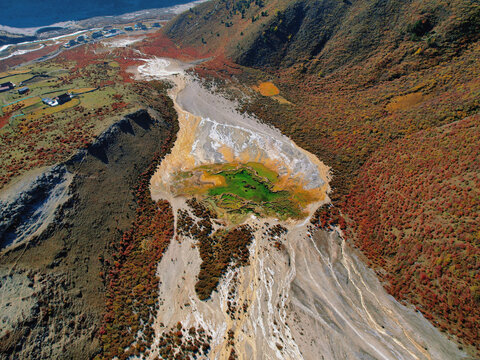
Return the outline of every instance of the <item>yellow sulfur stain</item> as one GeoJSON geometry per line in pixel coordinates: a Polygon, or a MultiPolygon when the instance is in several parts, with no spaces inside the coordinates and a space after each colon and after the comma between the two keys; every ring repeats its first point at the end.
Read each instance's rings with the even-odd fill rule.
{"type": "Polygon", "coordinates": [[[254,87],[254,90],[259,91],[261,95],[270,97],[271,96],[279,95],[280,94],[280,90],[271,82],[263,82],[258,85],[258,87],[254,87]]]}
{"type": "Polygon", "coordinates": [[[218,150],[219,153],[222,154],[225,160],[225,162],[234,162],[235,160],[235,156],[233,150],[227,146],[223,144],[222,144],[218,150]]]}
{"type": "Polygon", "coordinates": [[[215,187],[220,186],[224,186],[226,185],[225,178],[222,176],[213,174],[209,174],[207,171],[203,171],[202,176],[201,174],[200,181],[203,183],[207,185],[211,185],[215,187]]]}
{"type": "Polygon", "coordinates": [[[394,97],[391,101],[386,107],[387,110],[392,111],[406,109],[422,102],[427,98],[422,92],[416,92],[405,95],[394,97]]]}
{"type": "Polygon", "coordinates": [[[18,106],[21,106],[21,108],[25,108],[32,105],[37,103],[41,101],[41,98],[37,96],[35,97],[33,97],[22,100],[10,105],[8,105],[2,108],[2,110],[5,114],[6,113],[10,112],[18,106]]]}
{"type": "Polygon", "coordinates": [[[73,94],[78,94],[86,92],[95,90],[97,88],[93,88],[89,87],[91,88],[83,88],[73,89],[69,91],[73,94]]]}

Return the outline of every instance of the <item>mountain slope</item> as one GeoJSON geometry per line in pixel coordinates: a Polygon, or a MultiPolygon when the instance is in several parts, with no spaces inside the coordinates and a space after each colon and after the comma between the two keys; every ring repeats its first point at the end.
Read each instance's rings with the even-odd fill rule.
{"type": "Polygon", "coordinates": [[[478,38],[480,9],[473,3],[459,1],[450,3],[413,1],[409,2],[397,1],[301,1],[293,2],[284,12],[278,12],[268,25],[241,55],[236,56],[240,64],[251,66],[289,66],[300,61],[305,63],[309,70],[334,71],[347,65],[355,65],[363,61],[370,62],[378,52],[390,57],[393,64],[408,61],[412,53],[409,48],[415,42],[421,43],[423,48],[427,49],[432,57],[450,55],[461,50],[463,45],[478,38]]]}
{"type": "Polygon", "coordinates": [[[478,269],[480,265],[480,229],[479,224],[480,204],[478,200],[480,193],[478,170],[480,166],[480,116],[476,115],[442,127],[420,132],[401,140],[393,142],[372,156],[360,172],[359,178],[346,207],[346,211],[355,221],[355,231],[358,235],[360,248],[375,262],[387,270],[388,290],[395,297],[412,301],[429,318],[434,320],[442,330],[449,329],[460,336],[477,341],[478,333],[477,325],[480,320],[478,282],[478,269]]]}
{"type": "Polygon", "coordinates": [[[312,1],[298,0],[294,1],[276,0],[265,1],[241,0],[223,0],[205,3],[179,16],[167,25],[165,31],[172,38],[185,44],[200,47],[206,52],[224,52],[241,65],[266,68],[288,67],[301,65],[312,71],[323,73],[340,69],[347,65],[354,66],[366,61],[372,65],[383,66],[410,62],[418,47],[411,47],[418,44],[430,59],[425,65],[431,65],[433,58],[436,62],[459,54],[469,44],[479,39],[480,30],[480,5],[474,1],[436,1],[432,2],[391,0],[385,1],[359,0],[355,1],[321,0],[312,1]],[[380,65],[375,55],[381,55],[383,59],[380,65]]]}
{"type": "MultiPolygon", "coordinates": [[[[302,147],[313,153],[334,169],[332,201],[347,217],[349,242],[358,244],[392,294],[417,306],[433,324],[454,335],[473,353],[478,354],[479,335],[476,325],[480,311],[480,280],[478,276],[478,226],[471,222],[478,214],[478,197],[474,197],[468,210],[456,213],[453,197],[465,193],[477,194],[479,173],[468,156],[464,159],[470,166],[472,181],[442,170],[457,161],[454,148],[477,149],[479,140],[468,136],[477,129],[468,127],[463,136],[445,135],[442,129],[453,122],[478,122],[478,117],[462,120],[479,112],[480,5],[474,1],[299,1],[272,1],[260,4],[250,1],[212,1],[180,16],[167,26],[166,32],[172,39],[216,57],[196,72],[202,76],[225,80],[225,92],[236,86],[249,94],[251,100],[242,102],[243,108],[278,128],[302,147]],[[404,187],[405,176],[412,173],[412,167],[421,169],[421,175],[409,180],[420,189],[428,189],[430,197],[441,191],[441,199],[450,199],[443,211],[442,227],[452,225],[457,230],[445,237],[442,230],[414,237],[409,229],[402,238],[392,217],[412,221],[412,214],[427,213],[434,204],[423,194],[412,191],[400,191],[405,200],[394,190],[404,187]],[[274,97],[263,96],[248,88],[272,80],[286,103],[274,97]],[[421,158],[437,151],[438,142],[424,140],[436,134],[445,142],[445,156],[437,158],[435,168],[421,158]],[[404,264],[402,257],[414,248],[419,260],[414,267],[404,264]],[[380,181],[374,177],[392,167],[402,175],[380,181]],[[449,195],[435,186],[437,179],[456,185],[449,195]],[[234,11],[242,4],[249,4],[243,14],[234,11]],[[442,260],[448,253],[457,259],[454,263],[442,260]],[[365,216],[376,220],[371,224],[362,223],[365,216]],[[415,280],[405,282],[405,271],[415,280]],[[451,284],[442,291],[442,281],[451,284]],[[433,280],[438,272],[444,280],[433,280]],[[395,156],[408,160],[399,163],[395,156]],[[455,306],[462,301],[466,306],[455,306]]],[[[414,227],[434,226],[437,220],[424,215],[414,227]]]]}

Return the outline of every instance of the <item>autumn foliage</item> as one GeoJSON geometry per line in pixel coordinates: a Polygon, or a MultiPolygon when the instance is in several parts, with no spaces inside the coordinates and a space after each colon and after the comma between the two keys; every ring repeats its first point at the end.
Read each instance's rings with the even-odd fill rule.
{"type": "Polygon", "coordinates": [[[353,239],[374,265],[386,269],[384,280],[388,282],[387,290],[397,298],[414,303],[423,314],[442,330],[448,330],[461,338],[470,345],[478,346],[480,339],[478,328],[480,320],[480,185],[480,116],[476,115],[446,126],[422,132],[392,143],[371,157],[361,170],[356,184],[348,198],[344,209],[352,219],[352,230],[347,233],[348,238],[353,239]]]}
{"type": "Polygon", "coordinates": [[[174,231],[172,210],[168,202],[164,201],[156,203],[151,199],[149,188],[150,179],[157,167],[162,157],[158,154],[148,169],[141,175],[139,183],[134,190],[137,201],[136,217],[130,229],[122,235],[120,240],[113,241],[110,245],[113,251],[112,260],[105,260],[106,273],[104,277],[107,288],[106,299],[106,312],[99,333],[103,346],[102,354],[96,358],[100,359],[110,359],[116,357],[120,359],[126,359],[130,356],[145,351],[151,343],[153,338],[153,331],[152,326],[157,309],[159,279],[156,275],[157,266],[173,235],[174,231]]]}
{"type": "Polygon", "coordinates": [[[195,289],[197,294],[202,301],[208,299],[216,288],[222,276],[226,273],[229,268],[241,265],[248,264],[249,252],[248,247],[253,239],[253,235],[251,227],[247,225],[240,226],[227,231],[223,230],[214,231],[213,221],[216,217],[214,213],[204,205],[195,199],[187,200],[196,218],[201,220],[195,221],[186,210],[180,210],[177,223],[179,235],[187,235],[195,239],[202,261],[195,289]]]}
{"type": "Polygon", "coordinates": [[[181,47],[170,39],[162,32],[156,32],[158,33],[148,34],[146,39],[141,42],[137,47],[142,53],[146,55],[162,57],[173,58],[186,61],[197,59],[201,57],[201,55],[195,48],[189,47],[181,47]]]}
{"type": "Polygon", "coordinates": [[[327,64],[333,71],[323,73],[321,64],[343,52],[355,57],[340,42],[316,59],[299,59],[288,67],[259,66],[255,69],[229,64],[220,57],[197,66],[195,70],[198,75],[234,97],[236,92],[229,92],[238,79],[240,89],[273,79],[280,92],[291,104],[287,104],[250,92],[248,101],[240,100],[241,110],[255,115],[265,122],[279,129],[303,148],[311,152],[332,168],[331,195],[333,207],[323,206],[313,217],[313,225],[326,230],[336,225],[343,229],[348,241],[355,242],[362,250],[372,266],[383,268],[388,291],[398,299],[411,302],[437,327],[459,337],[460,341],[478,346],[478,331],[475,327],[480,310],[478,275],[480,267],[478,256],[478,165],[478,116],[464,120],[480,111],[480,69],[478,65],[480,50],[478,43],[463,41],[456,55],[417,41],[406,39],[397,48],[388,43],[346,66],[327,64]],[[404,54],[396,59],[392,51],[404,54]]]}

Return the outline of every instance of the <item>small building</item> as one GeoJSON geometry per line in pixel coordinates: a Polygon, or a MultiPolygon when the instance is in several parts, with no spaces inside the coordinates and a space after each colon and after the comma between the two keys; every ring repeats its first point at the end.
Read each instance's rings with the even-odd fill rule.
{"type": "Polygon", "coordinates": [[[86,37],[85,35],[81,35],[77,37],[76,40],[78,43],[84,42],[86,41],[86,37]]]}
{"type": "Polygon", "coordinates": [[[103,37],[103,33],[101,31],[97,31],[97,32],[92,33],[91,37],[93,38],[91,39],[95,39],[103,37]]]}
{"type": "Polygon", "coordinates": [[[142,28],[140,29],[146,31],[148,29],[147,26],[142,24],[140,28],[142,28]]]}
{"type": "Polygon", "coordinates": [[[58,95],[58,96],[52,99],[50,98],[42,98],[42,102],[52,107],[63,104],[70,101],[72,97],[70,94],[65,93],[65,94],[58,95]]]}
{"type": "Polygon", "coordinates": [[[66,94],[62,94],[56,97],[55,99],[58,103],[58,105],[60,105],[70,101],[72,97],[71,96],[70,94],[64,93],[66,94]]]}
{"type": "Polygon", "coordinates": [[[136,31],[137,30],[139,30],[143,27],[141,26],[145,26],[140,22],[136,23],[134,27],[136,31]]]}
{"type": "Polygon", "coordinates": [[[69,40],[67,44],[66,43],[65,47],[68,48],[72,47],[78,44],[77,43],[76,41],[72,39],[73,40],[69,40]]]}
{"type": "Polygon", "coordinates": [[[133,31],[134,30],[133,27],[129,26],[128,26],[123,29],[126,31],[133,31]]]}
{"type": "Polygon", "coordinates": [[[27,87],[23,87],[19,89],[18,90],[18,94],[22,95],[27,93],[29,92],[29,88],[27,87]]]}
{"type": "Polygon", "coordinates": [[[0,84],[0,92],[3,92],[8,91],[14,88],[15,86],[16,85],[10,82],[7,82],[5,83],[0,84]]]}
{"type": "Polygon", "coordinates": [[[58,101],[54,99],[48,98],[42,98],[42,102],[47,105],[52,106],[50,107],[56,106],[58,105],[58,101]]]}
{"type": "Polygon", "coordinates": [[[118,29],[111,29],[107,31],[106,30],[104,37],[106,38],[110,38],[118,35],[119,34],[118,29]]]}
{"type": "Polygon", "coordinates": [[[157,28],[161,28],[161,27],[160,23],[156,22],[154,23],[153,23],[152,27],[157,28]]]}

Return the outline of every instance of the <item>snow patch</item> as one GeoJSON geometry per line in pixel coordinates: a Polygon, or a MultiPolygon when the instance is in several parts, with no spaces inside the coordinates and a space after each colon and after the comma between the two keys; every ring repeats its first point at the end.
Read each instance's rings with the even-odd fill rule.
{"type": "MultiPolygon", "coordinates": [[[[23,55],[27,53],[39,50],[45,47],[45,46],[46,45],[42,44],[38,47],[33,49],[17,50],[5,57],[1,57],[0,60],[0,61],[5,60],[12,57],[20,55],[23,55]]],[[[1,48],[0,50],[1,52],[1,48]]]]}
{"type": "Polygon", "coordinates": [[[170,60],[163,58],[157,58],[157,57],[150,59],[139,59],[146,63],[138,67],[138,72],[141,78],[145,80],[154,80],[163,79],[169,76],[183,73],[183,69],[182,69],[170,60]]]}
{"type": "Polygon", "coordinates": [[[142,38],[128,38],[118,39],[111,41],[105,42],[105,45],[109,47],[117,48],[121,48],[129,46],[144,39],[144,37],[140,37],[142,38]]]}

